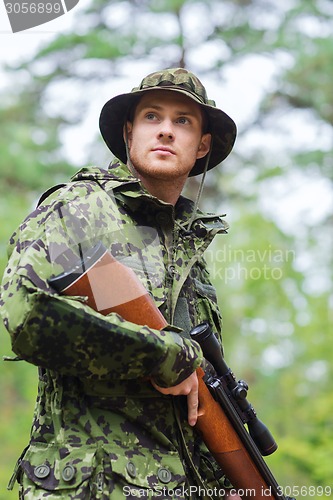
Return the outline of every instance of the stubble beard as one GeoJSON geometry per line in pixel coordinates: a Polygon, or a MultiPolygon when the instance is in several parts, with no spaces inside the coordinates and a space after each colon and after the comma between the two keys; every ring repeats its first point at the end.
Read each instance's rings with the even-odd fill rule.
{"type": "MultiPolygon", "coordinates": [[[[132,148],[130,152],[130,160],[138,178],[142,179],[146,178],[152,181],[161,181],[172,182],[185,181],[188,176],[188,169],[176,158],[175,162],[170,161],[170,158],[156,158],[151,160],[148,158],[142,158],[142,155],[136,154],[135,148],[132,148]]],[[[195,160],[194,159],[193,164],[194,166],[195,160]]]]}

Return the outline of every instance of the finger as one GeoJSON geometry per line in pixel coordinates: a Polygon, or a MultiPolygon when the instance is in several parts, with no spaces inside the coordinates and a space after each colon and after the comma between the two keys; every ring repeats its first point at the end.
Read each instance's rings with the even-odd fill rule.
{"type": "Polygon", "coordinates": [[[188,413],[188,421],[189,425],[193,426],[196,424],[198,415],[198,391],[199,390],[195,389],[189,393],[187,397],[188,413]]]}
{"type": "Polygon", "coordinates": [[[163,388],[157,385],[154,381],[154,380],[150,379],[151,383],[156,390],[163,394],[168,395],[170,392],[170,388],[163,388]]]}

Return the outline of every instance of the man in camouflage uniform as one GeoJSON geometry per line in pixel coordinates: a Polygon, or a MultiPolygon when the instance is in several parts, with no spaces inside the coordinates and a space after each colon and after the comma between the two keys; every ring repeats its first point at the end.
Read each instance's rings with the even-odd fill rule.
{"type": "Polygon", "coordinates": [[[227,225],[220,217],[199,211],[196,204],[180,195],[186,179],[215,167],[230,153],[237,133],[234,121],[207,99],[205,88],[193,74],[183,69],[169,69],[148,76],[130,93],[117,96],[106,103],[101,112],[100,125],[102,136],[116,158],[107,170],[88,167],[78,172],[69,183],[53,188],[44,194],[36,210],[28,216],[11,238],[9,248],[9,262],[3,278],[1,303],[4,322],[11,336],[13,350],[19,358],[38,366],[39,379],[38,396],[29,444],[20,457],[9,487],[18,479],[21,499],[85,499],[160,498],[177,499],[222,498],[226,481],[194,428],[198,412],[197,367],[203,363],[201,348],[189,336],[190,328],[207,319],[217,333],[221,333],[221,319],[214,292],[202,255],[215,235],[226,232],[227,225]],[[69,297],[55,292],[48,282],[49,278],[70,269],[78,257],[101,240],[115,258],[134,270],[164,316],[168,326],[160,330],[134,324],[115,313],[104,316],[87,305],[84,297],[69,297]]]}

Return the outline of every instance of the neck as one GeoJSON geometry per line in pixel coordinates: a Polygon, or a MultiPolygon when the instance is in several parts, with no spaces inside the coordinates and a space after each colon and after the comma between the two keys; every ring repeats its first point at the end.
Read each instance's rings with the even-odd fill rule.
{"type": "Polygon", "coordinates": [[[153,196],[164,202],[175,206],[178,200],[183,188],[186,181],[182,182],[177,179],[177,181],[173,180],[169,181],[165,180],[154,180],[142,178],[142,176],[138,176],[140,180],[149,193],[153,196]]]}
{"type": "Polygon", "coordinates": [[[174,179],[156,179],[152,177],[145,176],[138,173],[131,161],[128,161],[127,165],[131,173],[140,180],[143,185],[151,195],[164,202],[170,204],[174,206],[177,202],[185,184],[187,177],[174,179]]]}

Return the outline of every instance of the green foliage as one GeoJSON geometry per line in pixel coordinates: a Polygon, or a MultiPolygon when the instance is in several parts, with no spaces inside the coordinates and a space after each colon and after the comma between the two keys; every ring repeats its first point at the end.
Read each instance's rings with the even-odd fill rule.
{"type": "MultiPolygon", "coordinates": [[[[0,328],[1,347],[0,352],[0,389],[2,402],[0,424],[0,448],[4,451],[0,455],[0,500],[9,500],[17,497],[17,490],[13,492],[6,491],[6,487],[17,460],[27,442],[30,430],[37,389],[36,368],[24,362],[3,361],[2,356],[14,357],[11,348],[8,334],[1,321],[0,328]]],[[[5,214],[0,225],[0,275],[2,276],[6,263],[6,244],[10,236],[26,215],[31,206],[32,196],[25,190],[6,190],[1,192],[0,205],[1,214],[5,214]]]]}
{"type": "Polygon", "coordinates": [[[298,55],[296,63],[285,75],[286,87],[289,91],[288,98],[291,103],[296,107],[309,108],[314,109],[321,118],[328,123],[333,124],[333,105],[332,100],[328,100],[327,98],[331,91],[331,84],[333,76],[333,48],[328,39],[316,38],[302,49],[298,55]]]}

